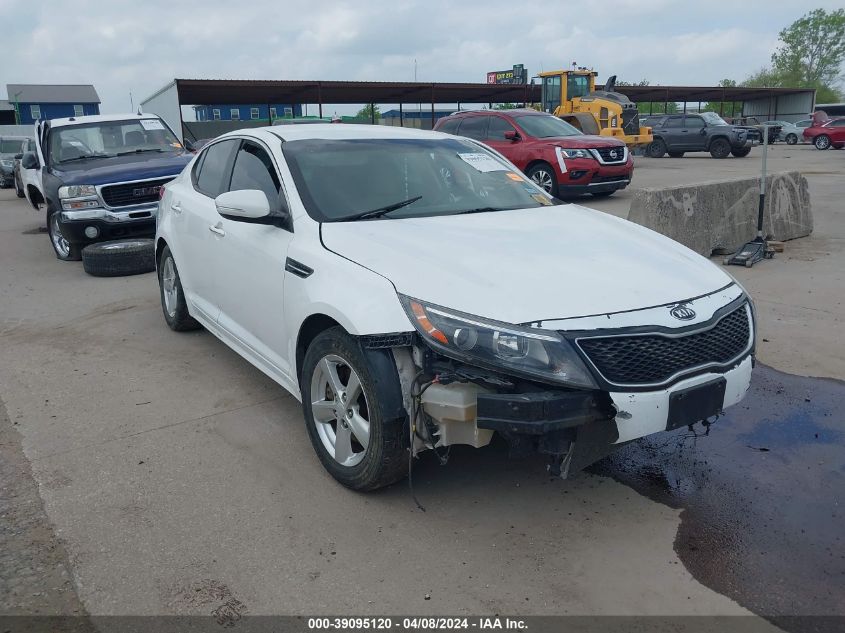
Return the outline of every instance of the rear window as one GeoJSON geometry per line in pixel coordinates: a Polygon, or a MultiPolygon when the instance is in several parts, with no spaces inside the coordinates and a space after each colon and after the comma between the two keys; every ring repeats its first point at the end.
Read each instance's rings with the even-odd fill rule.
{"type": "Polygon", "coordinates": [[[445,119],[436,127],[436,131],[451,134],[456,134],[460,119],[445,119]]]}
{"type": "Polygon", "coordinates": [[[519,126],[530,136],[537,138],[544,138],[574,136],[583,134],[577,128],[552,115],[545,115],[541,114],[533,115],[529,114],[520,116],[514,115],[514,119],[519,126]]]}

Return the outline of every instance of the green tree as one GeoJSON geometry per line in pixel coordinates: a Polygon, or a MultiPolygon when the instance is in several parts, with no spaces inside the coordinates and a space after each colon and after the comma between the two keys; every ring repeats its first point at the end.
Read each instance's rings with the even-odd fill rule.
{"type": "MultiPolygon", "coordinates": [[[[642,115],[647,115],[651,113],[655,114],[674,113],[678,112],[678,108],[677,103],[673,102],[663,103],[665,102],[637,102],[637,108],[642,115]]],[[[650,81],[646,79],[641,80],[633,83],[622,80],[617,80],[616,86],[646,86],[650,85],[650,81]]]]}
{"type": "Polygon", "coordinates": [[[355,117],[359,119],[364,119],[367,121],[374,120],[378,121],[381,117],[380,106],[376,104],[367,104],[356,113],[355,117]]]}
{"type": "Polygon", "coordinates": [[[523,108],[521,104],[513,103],[498,103],[493,105],[493,110],[510,110],[523,108]]]}
{"type": "MultiPolygon", "coordinates": [[[[716,102],[709,102],[702,106],[702,111],[709,111],[719,113],[725,116],[733,116],[742,111],[742,102],[725,101],[727,102],[714,101],[716,102]]],[[[723,87],[730,88],[738,86],[736,80],[726,78],[719,81],[718,85],[723,87]]]]}
{"type": "Polygon", "coordinates": [[[826,86],[835,87],[841,80],[841,68],[845,55],[845,8],[828,12],[823,9],[817,9],[808,13],[780,32],[779,37],[781,44],[772,56],[773,71],[788,81],[792,81],[804,86],[826,86]]]}

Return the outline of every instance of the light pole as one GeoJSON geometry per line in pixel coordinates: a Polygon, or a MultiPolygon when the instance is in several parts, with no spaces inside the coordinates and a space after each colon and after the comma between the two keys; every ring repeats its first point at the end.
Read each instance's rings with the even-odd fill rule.
{"type": "Polygon", "coordinates": [[[20,117],[18,99],[19,95],[24,91],[19,91],[13,95],[13,99],[15,106],[15,124],[20,126],[20,117]]]}

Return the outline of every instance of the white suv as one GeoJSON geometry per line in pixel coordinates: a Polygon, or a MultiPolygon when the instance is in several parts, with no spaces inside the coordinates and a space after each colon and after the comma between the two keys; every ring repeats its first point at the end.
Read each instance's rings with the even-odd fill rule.
{"type": "Polygon", "coordinates": [[[496,152],[472,140],[431,132],[378,126],[296,125],[238,131],[219,137],[203,148],[180,176],[166,186],[160,206],[156,257],[164,317],[174,331],[203,326],[301,400],[310,439],[325,468],[344,486],[371,490],[406,476],[413,454],[430,448],[442,455],[450,444],[486,445],[494,433],[502,434],[516,452],[535,451],[550,455],[552,471],[566,476],[601,458],[615,447],[640,437],[708,420],[742,399],[750,383],[755,337],[752,300],[732,278],[704,258],[661,235],[621,219],[551,198],[496,152]]]}

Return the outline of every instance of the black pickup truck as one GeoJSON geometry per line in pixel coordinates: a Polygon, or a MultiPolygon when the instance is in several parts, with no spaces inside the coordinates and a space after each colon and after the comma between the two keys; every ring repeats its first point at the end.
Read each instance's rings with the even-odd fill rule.
{"type": "Polygon", "coordinates": [[[46,205],[48,233],[57,257],[62,260],[79,260],[84,246],[97,242],[126,238],[152,238],[155,233],[160,187],[180,174],[192,157],[170,128],[158,116],[126,114],[86,116],[40,121],[35,126],[35,151],[23,154],[21,161],[21,177],[27,199],[36,209],[46,205]]]}
{"type": "Polygon", "coordinates": [[[725,158],[732,154],[736,157],[746,157],[750,152],[752,147],[762,141],[757,130],[730,125],[712,111],[698,114],[674,114],[658,116],[649,120],[654,139],[645,151],[647,155],[657,159],[667,154],[675,159],[681,157],[687,152],[708,151],[713,158],[725,158]]]}

